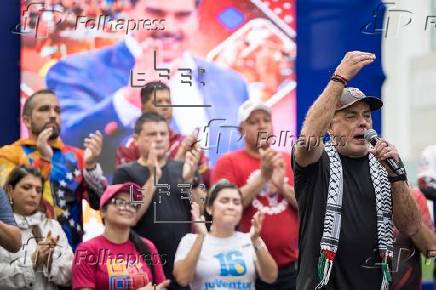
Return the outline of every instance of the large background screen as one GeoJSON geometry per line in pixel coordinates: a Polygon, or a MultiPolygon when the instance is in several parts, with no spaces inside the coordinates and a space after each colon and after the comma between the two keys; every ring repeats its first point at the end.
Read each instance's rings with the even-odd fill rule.
{"type": "MultiPolygon", "coordinates": [[[[142,56],[143,69],[147,70],[156,62],[165,46],[166,27],[180,25],[175,29],[177,39],[177,28],[192,34],[186,51],[198,66],[191,67],[194,85],[199,92],[215,91],[215,98],[220,98],[218,92],[231,86],[230,81],[219,81],[207,64],[212,63],[221,68],[237,72],[245,80],[249,98],[265,101],[273,108],[274,144],[279,150],[290,150],[296,131],[296,86],[295,63],[296,54],[295,31],[295,2],[280,0],[202,0],[195,12],[195,20],[183,20],[190,16],[177,11],[168,20],[153,0],[44,0],[22,1],[20,33],[22,38],[21,47],[21,103],[36,90],[46,87],[53,89],[60,99],[62,111],[61,135],[64,142],[82,148],[83,138],[97,129],[104,133],[105,143],[114,142],[119,145],[126,142],[126,137],[119,137],[122,127],[131,127],[139,113],[139,96],[133,98],[123,91],[131,87],[134,76],[130,72],[133,62],[136,68],[141,68],[131,44],[120,47],[146,29],[151,37],[158,31],[164,44],[156,48],[157,58],[152,53],[142,56]],[[210,81],[194,83],[200,73],[209,74],[210,81]],[[181,21],[186,21],[181,29],[181,21]],[[155,17],[149,18],[151,12],[155,17]]],[[[183,108],[174,108],[175,130],[187,134],[193,129],[186,124],[195,123],[200,116],[183,108]]],[[[109,178],[114,169],[114,149],[104,150],[101,159],[104,172],[109,178]]],[[[171,85],[172,95],[180,94],[190,85],[181,82],[171,85]]],[[[184,98],[175,98],[171,101],[177,105],[186,104],[184,98]]],[[[21,134],[24,138],[28,134],[22,125],[21,134]]],[[[210,156],[212,168],[217,158],[210,156]]],[[[227,116],[223,109],[224,116],[236,120],[236,116],[227,116]]],[[[166,67],[165,63],[156,65],[162,69],[166,67]]],[[[170,78],[177,78],[174,73],[170,73],[170,78]]],[[[169,1],[160,1],[164,7],[169,1]]],[[[228,111],[236,112],[237,107],[228,111]]],[[[229,102],[229,106],[238,106],[229,102]]],[[[233,122],[230,126],[239,126],[233,122]]],[[[217,109],[212,106],[209,110],[217,109]]]]}

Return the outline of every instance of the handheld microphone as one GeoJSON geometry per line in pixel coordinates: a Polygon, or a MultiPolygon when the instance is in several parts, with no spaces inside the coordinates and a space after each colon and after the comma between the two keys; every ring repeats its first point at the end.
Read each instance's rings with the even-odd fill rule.
{"type": "MultiPolygon", "coordinates": [[[[392,158],[385,159],[385,160],[389,168],[396,174],[400,176],[401,175],[405,175],[406,173],[404,167],[402,166],[396,161],[392,158]]],[[[364,134],[364,139],[368,142],[373,146],[375,147],[376,143],[379,138],[376,131],[373,129],[368,129],[364,134]]]]}

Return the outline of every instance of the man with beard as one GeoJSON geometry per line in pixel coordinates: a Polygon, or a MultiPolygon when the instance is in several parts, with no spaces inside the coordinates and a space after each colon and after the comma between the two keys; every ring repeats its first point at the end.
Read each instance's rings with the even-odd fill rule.
{"type": "Polygon", "coordinates": [[[105,188],[106,182],[97,160],[100,154],[102,145],[102,135],[98,131],[84,139],[85,151],[69,145],[64,144],[60,137],[60,106],[57,97],[51,90],[43,89],[32,94],[26,101],[23,108],[23,120],[29,134],[28,138],[20,139],[14,143],[0,148],[0,184],[4,184],[10,171],[17,165],[29,165],[39,169],[46,181],[43,193],[43,203],[48,217],[57,219],[60,223],[67,236],[69,243],[74,249],[81,240],[82,236],[82,199],[87,199],[94,208],[98,208],[99,197],[105,188]]]}
{"type": "MultiPolygon", "coordinates": [[[[64,124],[68,131],[63,138],[72,144],[77,144],[89,131],[100,130],[106,134],[103,152],[104,160],[103,167],[107,174],[113,170],[115,163],[115,150],[121,144],[125,144],[129,136],[121,133],[123,127],[133,128],[134,121],[141,115],[140,107],[139,88],[130,87],[130,74],[133,70],[133,83],[139,83],[135,79],[143,78],[147,81],[161,80],[168,83],[172,93],[172,105],[197,105],[184,107],[173,107],[175,125],[174,129],[184,135],[191,134],[196,127],[204,128],[213,119],[224,119],[212,125],[207,133],[210,144],[215,144],[219,137],[220,144],[229,144],[228,148],[221,147],[207,152],[212,166],[219,154],[229,149],[237,149],[241,145],[230,138],[229,134],[219,132],[219,125],[232,125],[236,125],[237,108],[248,96],[247,87],[241,76],[236,73],[195,57],[189,52],[189,48],[195,44],[195,37],[199,27],[198,8],[200,0],[135,0],[129,18],[137,21],[142,20],[148,21],[163,20],[164,29],[148,30],[141,26],[130,33],[118,44],[88,53],[75,55],[61,60],[52,67],[47,75],[47,85],[59,95],[63,111],[64,124]],[[192,68],[192,83],[181,83],[190,79],[181,76],[181,68],[192,68]],[[160,77],[164,72],[154,70],[154,66],[169,69],[170,78],[160,77]],[[156,63],[154,63],[154,51],[156,51],[156,63]]],[[[202,142],[206,142],[206,138],[202,138],[202,142]]]]}

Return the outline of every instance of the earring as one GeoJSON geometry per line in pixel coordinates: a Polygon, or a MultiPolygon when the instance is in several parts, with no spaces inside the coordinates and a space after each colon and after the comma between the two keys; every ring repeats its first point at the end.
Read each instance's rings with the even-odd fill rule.
{"type": "Polygon", "coordinates": [[[13,203],[12,194],[12,188],[11,186],[7,186],[5,189],[6,192],[8,197],[9,197],[9,202],[12,208],[14,201],[13,203]]]}

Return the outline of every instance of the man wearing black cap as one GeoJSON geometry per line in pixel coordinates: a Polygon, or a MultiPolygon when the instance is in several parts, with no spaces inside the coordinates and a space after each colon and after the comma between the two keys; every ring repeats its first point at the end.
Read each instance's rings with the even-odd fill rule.
{"type": "Polygon", "coordinates": [[[375,54],[355,51],[346,54],[323,92],[308,111],[299,141],[293,149],[293,167],[295,175],[295,189],[300,218],[300,252],[299,271],[296,288],[300,290],[325,289],[361,290],[374,289],[388,289],[391,280],[390,263],[393,257],[393,221],[400,231],[409,236],[418,234],[421,223],[420,215],[416,204],[410,195],[405,174],[398,175],[392,172],[385,163],[386,158],[393,158],[402,167],[397,149],[386,141],[379,139],[374,147],[370,147],[364,136],[365,132],[372,127],[371,112],[382,108],[382,101],[376,98],[366,96],[357,88],[344,88],[349,80],[353,77],[365,66],[373,62],[375,58],[375,54]],[[320,140],[327,132],[332,139],[342,141],[324,143],[320,140]]]}

